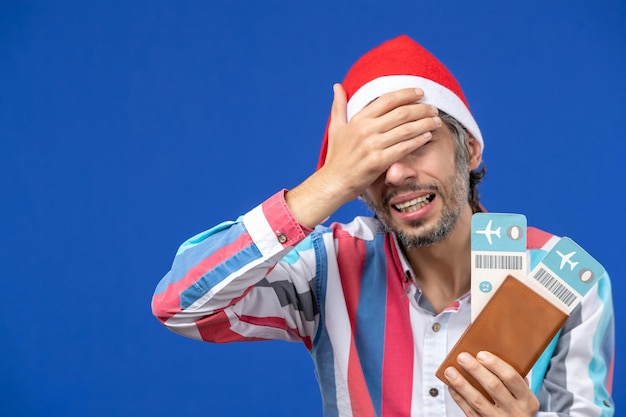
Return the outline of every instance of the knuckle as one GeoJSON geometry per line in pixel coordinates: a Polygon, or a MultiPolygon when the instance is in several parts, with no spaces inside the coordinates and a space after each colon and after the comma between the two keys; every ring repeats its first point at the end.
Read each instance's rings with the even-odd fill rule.
{"type": "Polygon", "coordinates": [[[376,98],[369,103],[367,107],[369,107],[381,109],[386,109],[392,107],[394,102],[393,98],[392,93],[388,93],[376,98]]]}
{"type": "Polygon", "coordinates": [[[371,129],[369,123],[368,123],[364,121],[360,123],[356,123],[353,127],[353,131],[356,137],[360,138],[364,138],[370,135],[371,133],[371,129]]]}
{"type": "Polygon", "coordinates": [[[469,405],[476,410],[481,410],[487,405],[487,401],[486,398],[481,395],[479,396],[475,396],[472,398],[468,400],[469,405]]]}
{"type": "Polygon", "coordinates": [[[364,119],[363,111],[361,110],[353,115],[348,123],[350,124],[354,124],[364,119]]]}
{"type": "Polygon", "coordinates": [[[509,383],[514,381],[518,375],[514,370],[510,369],[506,369],[502,371],[501,371],[499,376],[502,381],[509,382],[509,383]]]}
{"type": "Polygon", "coordinates": [[[533,397],[531,407],[533,414],[539,411],[540,405],[539,401],[534,395],[533,397]]]}
{"type": "Polygon", "coordinates": [[[378,98],[377,100],[381,105],[386,106],[392,105],[396,102],[395,98],[396,92],[391,92],[383,95],[378,98]]]}
{"type": "Polygon", "coordinates": [[[385,166],[385,162],[386,162],[383,156],[380,152],[370,152],[368,155],[368,161],[369,159],[368,167],[369,165],[371,171],[373,172],[377,172],[384,168],[385,166]]]}
{"type": "Polygon", "coordinates": [[[501,384],[502,384],[500,380],[496,378],[490,378],[484,385],[485,389],[489,392],[495,392],[501,388],[501,384]]]}
{"type": "Polygon", "coordinates": [[[410,137],[415,136],[415,129],[412,125],[408,123],[404,123],[397,128],[398,132],[401,137],[410,137]]]}
{"type": "Polygon", "coordinates": [[[358,146],[361,146],[365,154],[374,158],[378,158],[379,157],[378,148],[376,145],[377,139],[376,141],[376,137],[367,137],[369,138],[364,138],[360,140],[360,145],[358,146]]]}
{"type": "Polygon", "coordinates": [[[410,108],[406,106],[402,106],[395,109],[396,117],[399,119],[403,121],[410,120],[411,116],[411,112],[412,113],[410,108]]]}

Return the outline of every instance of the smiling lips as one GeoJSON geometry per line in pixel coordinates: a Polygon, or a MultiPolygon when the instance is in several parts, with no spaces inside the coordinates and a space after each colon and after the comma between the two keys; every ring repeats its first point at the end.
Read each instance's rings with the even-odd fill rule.
{"type": "Polygon", "coordinates": [[[400,212],[406,213],[416,211],[423,207],[432,201],[434,197],[434,194],[428,194],[404,202],[392,205],[400,212]]]}

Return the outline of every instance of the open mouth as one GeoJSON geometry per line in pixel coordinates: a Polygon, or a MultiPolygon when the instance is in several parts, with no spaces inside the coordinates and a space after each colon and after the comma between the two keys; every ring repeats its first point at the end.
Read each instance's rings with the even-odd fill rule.
{"type": "Polygon", "coordinates": [[[397,211],[405,213],[410,212],[418,210],[433,201],[435,194],[429,194],[427,195],[421,196],[411,200],[406,201],[401,203],[395,204],[393,206],[397,211]]]}

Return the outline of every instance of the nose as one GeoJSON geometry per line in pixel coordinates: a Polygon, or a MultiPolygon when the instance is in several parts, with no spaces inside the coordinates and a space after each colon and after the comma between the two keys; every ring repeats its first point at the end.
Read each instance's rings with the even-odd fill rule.
{"type": "Polygon", "coordinates": [[[386,171],[384,175],[385,183],[388,186],[399,186],[410,180],[415,180],[417,175],[412,163],[411,162],[409,157],[406,157],[392,164],[386,171]]]}

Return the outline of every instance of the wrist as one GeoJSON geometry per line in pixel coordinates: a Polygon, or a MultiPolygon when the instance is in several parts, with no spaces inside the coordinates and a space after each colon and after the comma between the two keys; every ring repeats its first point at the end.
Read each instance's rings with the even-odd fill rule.
{"type": "Polygon", "coordinates": [[[341,206],[354,198],[347,194],[344,188],[339,181],[330,177],[320,170],[316,172],[299,185],[286,193],[285,199],[295,219],[303,226],[313,228],[317,225],[323,222],[337,210],[341,206]]]}

